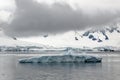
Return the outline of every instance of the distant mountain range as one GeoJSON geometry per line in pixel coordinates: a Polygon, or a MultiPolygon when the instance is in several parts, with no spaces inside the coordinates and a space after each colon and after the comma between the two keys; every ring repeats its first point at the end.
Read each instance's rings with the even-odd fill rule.
{"type": "Polygon", "coordinates": [[[9,37],[5,35],[3,30],[1,28],[0,33],[0,46],[13,46],[11,47],[21,46],[23,47],[28,46],[26,47],[31,46],[40,47],[48,49],[48,48],[63,47],[77,47],[81,48],[86,47],[96,47],[107,46],[120,47],[120,24],[118,23],[114,24],[110,24],[102,26],[99,26],[102,28],[98,29],[94,29],[92,28],[88,30],[80,31],[74,32],[76,31],[70,31],[60,35],[52,36],[47,35],[39,38],[35,38],[36,42],[38,42],[38,43],[23,41],[20,40],[15,37],[9,37]]]}

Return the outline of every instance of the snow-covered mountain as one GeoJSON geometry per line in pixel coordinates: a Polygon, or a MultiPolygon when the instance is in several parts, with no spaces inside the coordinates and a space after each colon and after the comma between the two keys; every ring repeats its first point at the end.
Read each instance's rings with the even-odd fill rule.
{"type": "Polygon", "coordinates": [[[89,38],[90,39],[94,41],[101,42],[106,41],[104,40],[109,40],[110,39],[110,35],[108,34],[112,34],[116,33],[120,34],[120,24],[111,24],[107,25],[101,29],[97,30],[99,29],[91,29],[86,31],[82,34],[82,38],[84,36],[89,38]]]}
{"type": "Polygon", "coordinates": [[[86,30],[79,34],[79,31],[77,37],[75,37],[75,40],[80,40],[86,38],[90,40],[96,44],[96,46],[120,46],[120,23],[114,23],[110,24],[101,26],[98,26],[102,28],[96,29],[92,28],[88,30],[86,30]]]}
{"type": "Polygon", "coordinates": [[[21,50],[26,51],[36,49],[45,49],[49,47],[50,46],[46,46],[41,44],[34,43],[23,41],[17,40],[17,38],[15,37],[9,37],[6,35],[5,34],[3,30],[1,28],[0,31],[0,51],[23,51],[21,50]]]}
{"type": "Polygon", "coordinates": [[[111,46],[120,47],[120,23],[116,23],[112,24],[109,24],[101,26],[100,27],[99,25],[100,29],[95,29],[93,28],[82,31],[70,31],[62,34],[54,35],[49,35],[48,33],[47,37],[42,36],[44,37],[39,36],[41,37],[37,37],[23,38],[21,40],[25,41],[29,41],[38,43],[46,45],[49,45],[57,47],[78,47],[76,48],[80,47],[79,48],[83,47],[81,48],[86,47],[94,47],[107,46],[111,46]]]}
{"type": "Polygon", "coordinates": [[[118,23],[115,24],[110,24],[102,26],[101,27],[103,28],[99,29],[92,29],[81,31],[70,31],[62,34],[54,35],[49,35],[48,33],[47,37],[40,37],[42,36],[38,37],[33,37],[17,39],[16,37],[9,37],[5,35],[3,30],[1,28],[0,33],[0,49],[4,48],[8,49],[9,47],[9,49],[13,48],[18,49],[18,48],[25,49],[27,48],[36,49],[34,50],[39,49],[44,49],[44,50],[48,49],[52,50],[50,49],[61,49],[59,50],[63,49],[63,50],[70,47],[71,48],[77,49],[75,48],[90,50],[94,48],[97,48],[102,47],[103,50],[103,47],[111,47],[113,48],[120,47],[120,24],[118,23]],[[88,49],[85,48],[89,47],[88,48],[88,49]]]}

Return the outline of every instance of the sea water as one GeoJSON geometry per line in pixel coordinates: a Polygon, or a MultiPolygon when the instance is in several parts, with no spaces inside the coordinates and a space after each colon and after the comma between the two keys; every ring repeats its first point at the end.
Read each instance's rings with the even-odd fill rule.
{"type": "MultiPolygon", "coordinates": [[[[120,80],[120,52],[115,53],[117,52],[109,53],[110,52],[106,53],[95,53],[93,54],[97,54],[103,58],[102,61],[102,63],[64,63],[50,64],[30,63],[24,64],[20,64],[18,61],[18,59],[24,58],[32,56],[38,56],[42,54],[39,54],[5,54],[0,54],[0,80],[120,80]]],[[[42,55],[44,55],[43,53],[42,55]]]]}

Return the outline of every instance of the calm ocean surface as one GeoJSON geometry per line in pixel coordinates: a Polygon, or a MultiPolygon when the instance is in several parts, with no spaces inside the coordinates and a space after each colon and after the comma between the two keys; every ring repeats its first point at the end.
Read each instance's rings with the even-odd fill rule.
{"type": "MultiPolygon", "coordinates": [[[[0,80],[120,80],[120,52],[116,52],[118,53],[96,53],[100,55],[103,59],[102,63],[81,63],[77,64],[73,63],[55,64],[38,64],[36,63],[32,64],[30,63],[26,64],[22,64],[18,63],[18,59],[19,59],[27,57],[34,56],[31,54],[28,56],[24,54],[18,54],[20,55],[14,54],[0,54],[0,80]]],[[[33,55],[35,56],[38,56],[38,54],[37,54],[33,55]]]]}

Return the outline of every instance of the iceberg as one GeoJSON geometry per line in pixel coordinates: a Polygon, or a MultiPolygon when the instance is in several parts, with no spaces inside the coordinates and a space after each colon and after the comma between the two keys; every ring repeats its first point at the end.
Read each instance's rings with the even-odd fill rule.
{"type": "Polygon", "coordinates": [[[69,50],[66,54],[58,55],[51,55],[41,56],[37,57],[25,58],[19,60],[19,63],[78,63],[83,62],[88,63],[90,62],[95,63],[103,61],[102,60],[102,58],[100,57],[90,55],[84,54],[77,54],[73,53],[70,51],[69,50]]]}

